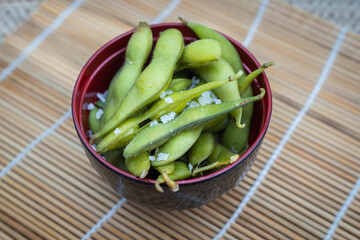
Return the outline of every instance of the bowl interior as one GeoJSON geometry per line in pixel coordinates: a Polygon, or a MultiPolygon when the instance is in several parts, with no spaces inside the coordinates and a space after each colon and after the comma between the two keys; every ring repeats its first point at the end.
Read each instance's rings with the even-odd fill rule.
{"type": "MultiPolygon", "coordinates": [[[[98,101],[96,94],[106,92],[111,80],[123,63],[124,62],[126,46],[134,30],[132,30],[115,38],[106,44],[95,53],[89,60],[81,71],[74,88],[72,105],[74,124],[80,138],[88,150],[101,162],[118,173],[137,180],[147,182],[154,183],[154,180],[148,179],[140,179],[113,166],[104,160],[100,155],[96,153],[88,142],[89,132],[88,118],[89,112],[86,105],[98,101]]],[[[255,102],[254,109],[254,114],[251,125],[251,129],[249,139],[249,148],[240,158],[237,162],[217,172],[198,178],[187,180],[177,181],[181,184],[190,183],[206,179],[224,172],[231,168],[234,164],[238,164],[249,155],[264,136],[270,120],[271,110],[271,94],[270,87],[265,74],[261,74],[252,84],[254,94],[260,94],[260,88],[265,88],[266,94],[264,98],[260,101],[255,102]]],[[[165,24],[150,25],[153,32],[154,42],[158,39],[159,33],[169,28],[176,28],[182,32],[186,44],[198,39],[192,30],[180,23],[167,23],[165,24]]],[[[254,57],[243,46],[227,36],[224,36],[231,41],[241,56],[247,74],[261,66],[254,57]]]]}

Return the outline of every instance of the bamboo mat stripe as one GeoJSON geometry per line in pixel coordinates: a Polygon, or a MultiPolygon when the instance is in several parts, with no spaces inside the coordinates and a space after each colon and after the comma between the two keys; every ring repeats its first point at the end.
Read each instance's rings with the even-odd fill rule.
{"type": "Polygon", "coordinates": [[[23,159],[29,151],[30,151],[39,143],[43,140],[49,135],[53,133],[63,122],[71,116],[71,111],[70,109],[60,118],[49,128],[35,139],[28,145],[27,145],[25,149],[18,154],[15,158],[11,160],[11,162],[2,169],[1,168],[0,175],[0,183],[1,181],[3,176],[7,174],[8,170],[9,171],[23,159]]]}
{"type": "MultiPolygon", "coordinates": [[[[358,64],[360,60],[360,36],[347,31],[337,56],[312,102],[269,167],[265,177],[261,177],[283,140],[305,106],[324,72],[340,30],[333,25],[298,10],[278,0],[266,1],[226,0],[222,1],[186,0],[133,1],[85,0],[14,69],[0,84],[0,171],[10,165],[22,152],[27,151],[21,159],[0,180],[0,238],[22,239],[210,239],[222,232],[221,239],[321,239],[329,236],[333,239],[360,239],[360,196],[359,189],[360,161],[360,141],[359,136],[360,99],[358,94],[360,87],[358,64]],[[201,22],[236,39],[243,38],[248,48],[261,62],[275,60],[279,62],[279,67],[268,70],[273,96],[273,113],[271,122],[257,159],[245,178],[231,191],[202,207],[179,212],[172,212],[148,209],[120,198],[97,174],[87,160],[74,130],[71,118],[67,117],[50,133],[27,150],[38,138],[54,126],[69,108],[72,86],[80,69],[93,52],[110,39],[136,26],[139,20],[150,22],[158,17],[165,22],[177,22],[177,15],[196,22],[201,22]],[[245,205],[237,217],[233,216],[245,200],[245,205]],[[233,217],[234,220],[224,232],[226,226],[233,217]],[[246,200],[256,185],[250,199],[246,200]],[[164,16],[164,11],[169,11],[168,16],[164,16]]],[[[0,45],[0,69],[4,69],[19,57],[26,48],[74,2],[46,0],[28,22],[0,45]]]]}
{"type": "Polygon", "coordinates": [[[250,189],[246,194],[241,203],[238,207],[234,213],[217,235],[212,239],[218,239],[223,236],[235,221],[243,210],[244,208],[251,199],[267,174],[275,160],[276,160],[293,133],[307,112],[314,101],[325,81],[332,67],[340,49],[343,41],[346,35],[347,27],[342,27],[340,32],[328,58],[322,71],[320,76],[313,89],[304,105],[282,138],[279,144],[274,151],[270,158],[267,162],[265,166],[261,171],[258,177],[250,189]]]}
{"type": "Polygon", "coordinates": [[[59,27],[66,18],[75,10],[79,7],[79,5],[85,0],[76,0],[55,19],[53,23],[42,32],[24,49],[20,55],[3,70],[0,74],[0,82],[4,80],[10,73],[16,69],[21,62],[23,62],[26,57],[45,39],[55,30],[59,27]]]}
{"type": "Polygon", "coordinates": [[[336,217],[329,229],[324,239],[325,240],[330,240],[339,224],[342,219],[346,213],[350,205],[351,205],[360,189],[360,176],[357,181],[340,210],[336,215],[336,217]]]}
{"type": "Polygon", "coordinates": [[[261,4],[259,8],[255,18],[245,38],[242,43],[246,47],[250,44],[260,24],[267,7],[269,0],[262,0],[261,4]]]}

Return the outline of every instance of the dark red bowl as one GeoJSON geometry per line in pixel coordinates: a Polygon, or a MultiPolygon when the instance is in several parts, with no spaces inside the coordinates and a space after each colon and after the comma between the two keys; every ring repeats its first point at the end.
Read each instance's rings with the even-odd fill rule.
{"type": "MultiPolygon", "coordinates": [[[[130,201],[144,206],[162,209],[181,210],[200,206],[216,198],[236,186],[246,174],[255,160],[270,121],[272,106],[271,92],[268,80],[264,73],[253,82],[252,87],[255,94],[260,93],[260,87],[267,91],[265,97],[260,101],[256,102],[249,141],[250,147],[236,162],[214,173],[193,179],[178,181],[180,189],[174,193],[164,186],[164,193],[158,192],[154,186],[154,180],[148,179],[140,179],[115,167],[102,158],[91,146],[88,141],[88,116],[89,112],[86,108],[87,104],[96,102],[96,92],[103,92],[107,89],[112,78],[123,62],[127,43],[134,29],[117,37],[104,45],[91,57],[81,71],[74,87],[72,102],[72,112],[74,125],[87,156],[93,166],[102,177],[108,183],[123,197],[130,201]]],[[[186,43],[196,40],[196,36],[192,30],[180,23],[164,23],[151,26],[155,42],[158,38],[159,33],[169,28],[175,28],[181,31],[186,43]]],[[[235,47],[241,56],[246,71],[250,72],[261,66],[253,55],[239,43],[224,35],[235,47]]]]}

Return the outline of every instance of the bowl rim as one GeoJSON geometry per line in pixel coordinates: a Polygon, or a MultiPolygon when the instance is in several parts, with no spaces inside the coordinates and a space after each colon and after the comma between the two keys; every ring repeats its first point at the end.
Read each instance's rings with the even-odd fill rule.
{"type": "MultiPolygon", "coordinates": [[[[98,49],[89,59],[80,71],[74,86],[71,105],[73,122],[77,133],[81,141],[86,148],[96,160],[117,174],[132,179],[132,180],[144,183],[154,184],[156,180],[145,178],[141,179],[114,166],[101,157],[93,148],[86,137],[82,121],[81,122],[82,107],[76,107],[77,98],[80,98],[80,106],[82,106],[84,101],[83,94],[79,96],[78,94],[81,79],[83,78],[86,70],[92,62],[107,47],[122,38],[132,34],[135,30],[135,28],[112,39],[98,49]],[[79,109],[80,113],[76,113],[76,109],[79,109]]],[[[252,145],[233,163],[213,173],[204,176],[198,177],[192,179],[178,180],[176,182],[181,185],[185,185],[197,183],[205,181],[221,175],[242,163],[257,147],[260,144],[266,133],[269,125],[272,112],[272,95],[269,81],[264,71],[262,74],[266,92],[264,98],[266,98],[268,103],[268,108],[265,115],[265,121],[260,130],[258,135],[252,145]]],[[[251,59],[255,63],[257,67],[260,67],[261,65],[252,54],[243,45],[225,34],[218,32],[230,41],[234,45],[242,49],[251,59]]],[[[181,23],[160,23],[158,24],[150,24],[150,28],[161,27],[172,28],[170,27],[186,26],[181,23]]],[[[85,91],[88,87],[90,82],[86,82],[85,91]]]]}

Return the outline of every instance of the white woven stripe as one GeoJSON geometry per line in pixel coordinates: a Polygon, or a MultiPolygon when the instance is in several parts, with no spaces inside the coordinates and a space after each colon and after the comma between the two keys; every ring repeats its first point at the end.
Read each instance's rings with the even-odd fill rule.
{"type": "Polygon", "coordinates": [[[24,49],[20,55],[3,70],[0,74],[0,82],[2,81],[18,67],[20,63],[24,61],[29,54],[55,30],[57,29],[70,14],[79,7],[84,0],[76,0],[59,15],[50,26],[49,26],[42,32],[24,49]]]}
{"type": "Polygon", "coordinates": [[[324,239],[325,240],[330,240],[335,231],[338,226],[338,225],[345,214],[348,208],[351,204],[356,195],[360,189],[360,177],[359,177],[352,190],[345,201],[340,210],[336,215],[336,217],[333,222],[328,231],[324,239]]]}
{"type": "Polygon", "coordinates": [[[100,219],[81,239],[81,240],[85,240],[91,237],[92,234],[96,232],[97,229],[101,227],[101,225],[107,221],[117,210],[119,208],[127,201],[125,200],[127,199],[123,198],[117,202],[109,211],[109,212],[100,219]]]}
{"type": "Polygon", "coordinates": [[[222,228],[219,232],[213,239],[218,239],[223,236],[230,227],[232,223],[234,223],[258,188],[268,172],[274,162],[277,158],[295,130],[297,126],[311,106],[327,77],[330,71],[338,53],[340,49],[346,34],[347,28],[342,27],[336,41],[328,58],[321,73],[321,74],[314,87],[303,107],[298,114],[274,151],[269,160],[264,167],[253,185],[247,193],[241,203],[231,217],[222,228]]]}
{"type": "Polygon", "coordinates": [[[269,2],[269,0],[262,0],[261,4],[258,10],[255,18],[245,38],[243,42],[243,46],[248,47],[248,46],[252,40],[258,27],[260,24],[266,9],[269,2]]]}
{"type": "Polygon", "coordinates": [[[0,182],[2,178],[2,177],[6,175],[8,171],[10,171],[14,166],[18,164],[29,151],[50,134],[54,132],[63,122],[71,116],[71,109],[70,109],[60,118],[49,128],[43,133],[35,139],[21,152],[13,159],[12,158],[11,162],[0,171],[0,182]]]}

